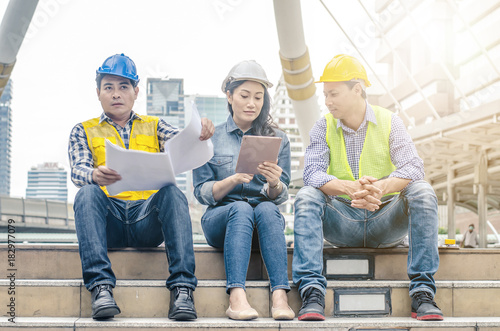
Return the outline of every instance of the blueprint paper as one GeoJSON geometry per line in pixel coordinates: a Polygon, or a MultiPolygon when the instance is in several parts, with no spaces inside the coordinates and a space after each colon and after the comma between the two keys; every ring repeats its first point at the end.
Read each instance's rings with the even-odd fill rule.
{"type": "Polygon", "coordinates": [[[128,150],[115,145],[108,140],[105,141],[106,153],[106,166],[121,175],[122,179],[106,187],[110,195],[115,195],[124,191],[157,190],[168,184],[175,183],[175,176],[183,172],[191,170],[204,164],[213,157],[213,145],[210,139],[205,141],[200,141],[199,137],[201,133],[201,120],[196,108],[194,106],[191,120],[187,127],[165,143],[165,153],[151,153],[143,151],[133,150],[128,150]]]}
{"type": "Polygon", "coordinates": [[[192,114],[190,122],[185,128],[171,139],[166,142],[165,146],[165,150],[171,157],[174,173],[178,174],[200,167],[213,157],[213,144],[211,139],[200,141],[199,138],[202,129],[200,116],[194,103],[192,105],[192,114]]]}
{"type": "Polygon", "coordinates": [[[123,148],[115,145],[106,139],[105,145],[106,147],[106,166],[114,170],[121,175],[122,179],[106,187],[110,195],[115,195],[121,192],[126,191],[157,190],[170,183],[175,183],[175,177],[170,160],[169,155],[165,153],[151,153],[143,151],[129,150],[123,148]]]}

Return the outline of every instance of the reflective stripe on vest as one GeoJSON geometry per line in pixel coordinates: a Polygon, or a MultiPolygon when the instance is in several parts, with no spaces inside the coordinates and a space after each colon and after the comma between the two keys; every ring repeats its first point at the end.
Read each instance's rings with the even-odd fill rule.
{"type": "MultiPolygon", "coordinates": [[[[365,176],[371,176],[377,178],[381,178],[390,175],[396,168],[392,163],[390,155],[389,138],[391,127],[392,112],[384,108],[376,106],[371,106],[375,114],[377,125],[372,122],[367,122],[368,126],[365,139],[359,161],[359,169],[358,178],[365,176]]],[[[349,165],[342,127],[337,128],[337,121],[330,112],[325,115],[327,125],[326,140],[330,150],[330,162],[327,173],[341,180],[356,180],[349,165]]],[[[349,199],[347,195],[340,196],[349,199]]]]}
{"type": "MultiPolygon", "coordinates": [[[[88,145],[92,153],[94,162],[94,167],[96,168],[101,165],[105,165],[105,139],[109,140],[114,144],[125,148],[124,143],[116,129],[106,121],[99,123],[99,118],[95,118],[82,123],[87,136],[88,145]]],[[[159,153],[159,146],[157,134],[158,117],[141,115],[139,119],[135,119],[132,126],[129,142],[129,149],[145,151],[155,153],[159,153]]],[[[126,191],[114,196],[110,196],[105,186],[100,186],[107,196],[124,200],[137,200],[146,199],[153,194],[158,190],[138,191],[126,191]]]]}

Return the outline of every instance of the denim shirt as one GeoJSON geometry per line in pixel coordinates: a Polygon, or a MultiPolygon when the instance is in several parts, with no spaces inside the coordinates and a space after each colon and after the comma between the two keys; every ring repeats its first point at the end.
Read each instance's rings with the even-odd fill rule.
{"type": "Polygon", "coordinates": [[[252,128],[244,133],[239,129],[230,115],[226,122],[216,126],[212,139],[214,147],[214,156],[205,165],[193,170],[193,175],[194,195],[200,203],[213,207],[226,205],[232,202],[239,201],[246,201],[253,206],[265,201],[271,201],[277,205],[285,202],[288,198],[288,187],[290,180],[290,146],[289,141],[285,133],[280,130],[275,130],[276,136],[282,138],[278,159],[278,164],[282,169],[282,173],[280,179],[283,188],[281,193],[274,199],[270,199],[267,193],[268,184],[264,176],[256,173],[250,183],[237,184],[228,194],[219,201],[215,201],[212,190],[215,182],[220,181],[234,174],[241,144],[243,135],[254,135],[252,128]]]}

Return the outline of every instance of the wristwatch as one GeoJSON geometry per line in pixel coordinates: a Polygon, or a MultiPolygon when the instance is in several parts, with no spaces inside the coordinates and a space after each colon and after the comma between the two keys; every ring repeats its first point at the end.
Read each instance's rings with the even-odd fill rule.
{"type": "Polygon", "coordinates": [[[274,186],[270,186],[272,189],[277,190],[281,187],[281,181],[277,181],[279,182],[274,186]]]}

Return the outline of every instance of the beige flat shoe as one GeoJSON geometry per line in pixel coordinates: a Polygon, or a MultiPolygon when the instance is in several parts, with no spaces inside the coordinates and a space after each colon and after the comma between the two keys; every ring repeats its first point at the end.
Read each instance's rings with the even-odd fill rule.
{"type": "Polygon", "coordinates": [[[259,317],[258,313],[255,309],[251,308],[240,311],[233,311],[230,306],[229,306],[227,310],[226,309],[226,314],[230,319],[237,320],[251,320],[255,319],[259,317]]]}
{"type": "Polygon", "coordinates": [[[272,317],[276,320],[293,320],[295,316],[295,313],[289,306],[288,309],[281,309],[272,307],[272,317]]]}

